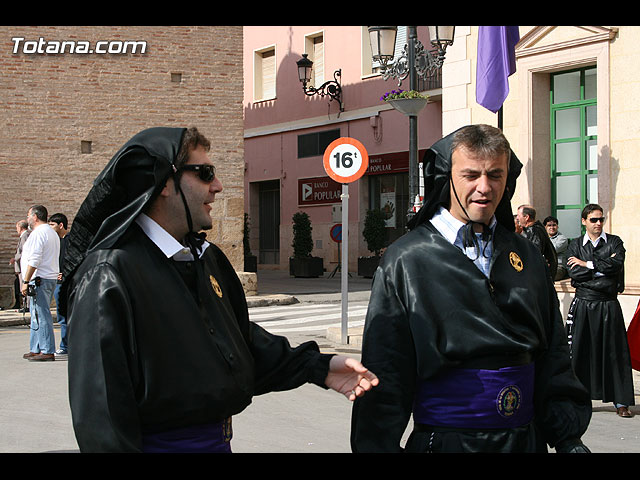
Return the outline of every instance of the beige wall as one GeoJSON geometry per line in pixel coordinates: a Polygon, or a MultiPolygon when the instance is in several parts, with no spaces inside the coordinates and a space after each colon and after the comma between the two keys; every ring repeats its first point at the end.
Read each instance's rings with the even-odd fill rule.
{"type": "MultiPolygon", "coordinates": [[[[598,148],[599,202],[605,209],[608,217],[606,230],[621,237],[627,250],[626,271],[627,293],[638,295],[640,291],[640,227],[637,207],[640,203],[640,189],[636,187],[640,164],[637,153],[640,146],[640,62],[637,46],[640,39],[640,27],[631,26],[609,27],[554,26],[540,27],[520,26],[520,42],[516,48],[517,72],[509,78],[510,93],[504,104],[503,130],[524,166],[512,203],[514,209],[522,203],[533,203],[543,217],[549,214],[551,207],[549,173],[549,73],[590,65],[597,65],[598,91],[598,148]]],[[[497,116],[475,102],[475,85],[478,26],[456,26],[455,63],[452,49],[447,51],[448,62],[443,73],[443,135],[467,123],[485,123],[497,125],[497,116]]]]}
{"type": "Polygon", "coordinates": [[[242,75],[242,27],[233,26],[179,27],[155,27],[68,26],[46,27],[4,26],[0,28],[0,111],[0,285],[13,284],[13,274],[7,260],[14,254],[17,240],[15,222],[26,217],[27,209],[34,203],[44,204],[51,213],[62,212],[72,219],[94,179],[118,148],[137,132],[150,126],[198,126],[212,141],[211,153],[224,186],[224,192],[218,196],[214,211],[215,225],[208,237],[229,255],[236,268],[242,269],[243,160],[242,75]],[[93,47],[100,40],[147,41],[147,48],[144,54],[65,54],[25,53],[21,43],[16,54],[14,37],[21,37],[28,41],[89,41],[93,47]],[[81,153],[81,141],[91,141],[92,153],[81,153]],[[179,82],[172,81],[172,73],[182,75],[179,82]]]}

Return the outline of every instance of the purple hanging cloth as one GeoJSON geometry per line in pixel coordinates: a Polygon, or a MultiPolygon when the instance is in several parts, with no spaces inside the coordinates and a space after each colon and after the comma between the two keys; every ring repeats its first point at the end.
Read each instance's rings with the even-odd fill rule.
{"type": "Polygon", "coordinates": [[[509,92],[508,77],[516,71],[515,52],[515,46],[520,39],[518,26],[479,26],[477,52],[476,93],[476,99],[478,103],[494,113],[499,111],[509,92]]]}

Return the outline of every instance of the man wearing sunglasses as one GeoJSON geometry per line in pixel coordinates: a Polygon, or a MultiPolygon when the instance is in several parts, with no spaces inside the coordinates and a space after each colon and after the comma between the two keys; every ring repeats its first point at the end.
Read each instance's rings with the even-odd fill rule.
{"type": "Polygon", "coordinates": [[[582,224],[586,230],[585,235],[572,240],[567,251],[567,263],[572,285],[576,290],[567,318],[567,330],[572,358],[572,365],[578,377],[591,394],[591,399],[614,403],[619,416],[628,418],[633,416],[627,407],[635,405],[631,363],[623,315],[616,295],[624,290],[624,272],[625,250],[623,242],[618,236],[604,233],[605,218],[602,207],[596,204],[589,204],[582,210],[582,224]]]}
{"type": "Polygon", "coordinates": [[[275,336],[250,321],[242,286],[225,254],[201,232],[212,228],[211,213],[217,194],[224,190],[209,156],[210,142],[195,129],[153,128],[138,133],[118,151],[97,179],[73,221],[63,272],[63,296],[66,300],[69,335],[69,394],[73,424],[78,444],[82,452],[231,452],[231,417],[247,407],[255,395],[296,388],[307,382],[336,390],[352,401],[378,382],[376,377],[353,358],[321,354],[315,341],[292,347],[285,337],[275,336]]]}

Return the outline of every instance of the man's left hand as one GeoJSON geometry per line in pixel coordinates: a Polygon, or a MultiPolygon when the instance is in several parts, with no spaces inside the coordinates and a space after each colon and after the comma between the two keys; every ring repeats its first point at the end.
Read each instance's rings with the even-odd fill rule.
{"type": "Polygon", "coordinates": [[[363,395],[368,391],[379,383],[377,376],[371,372],[360,362],[356,359],[339,355],[331,357],[329,368],[329,372],[325,380],[325,385],[330,388],[346,396],[350,401],[354,401],[358,397],[363,395]]]}
{"type": "Polygon", "coordinates": [[[586,267],[586,262],[573,256],[568,258],[567,263],[567,264],[570,268],[574,268],[576,266],[586,267]]]}

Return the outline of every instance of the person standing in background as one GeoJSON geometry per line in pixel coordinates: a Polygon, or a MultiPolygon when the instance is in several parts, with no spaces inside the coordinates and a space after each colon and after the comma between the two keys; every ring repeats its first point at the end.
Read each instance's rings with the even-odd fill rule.
{"type": "MultiPolygon", "coordinates": [[[[64,359],[67,355],[67,331],[66,318],[63,314],[60,305],[60,292],[62,280],[62,273],[59,273],[56,286],[54,292],[54,297],[56,304],[56,320],[60,327],[60,333],[61,337],[59,347],[55,353],[57,359],[64,359]]],[[[66,236],[68,232],[68,220],[65,214],[57,213],[50,216],[48,223],[58,235],[60,239],[60,246],[59,265],[61,270],[64,260],[67,240],[66,236]]]]}

